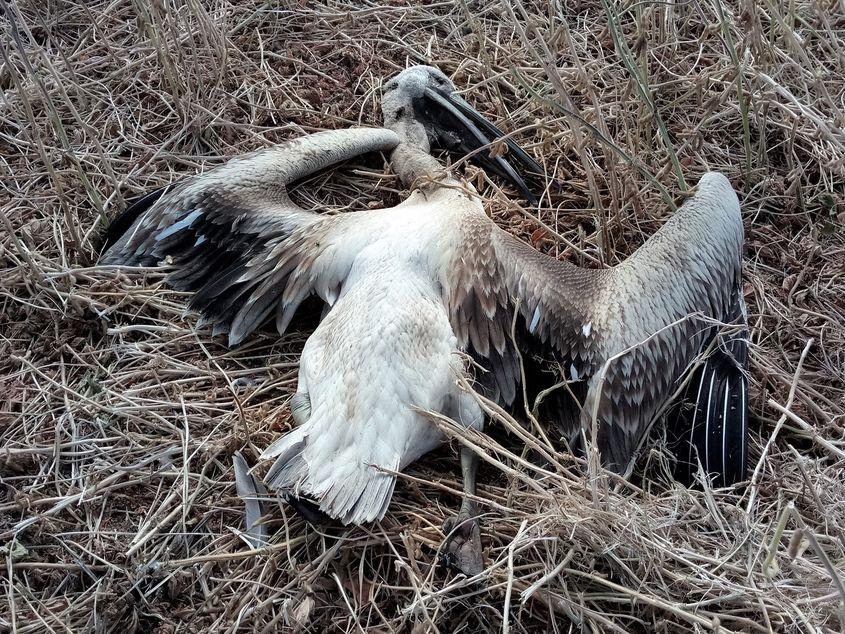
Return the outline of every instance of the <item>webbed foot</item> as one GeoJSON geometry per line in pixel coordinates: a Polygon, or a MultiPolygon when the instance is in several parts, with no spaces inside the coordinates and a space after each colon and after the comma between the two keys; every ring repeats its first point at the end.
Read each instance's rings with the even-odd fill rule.
{"type": "Polygon", "coordinates": [[[483,558],[480,535],[480,527],[477,516],[463,508],[456,516],[449,518],[444,522],[443,529],[446,536],[443,548],[443,563],[448,567],[469,577],[475,576],[483,571],[483,558]]]}

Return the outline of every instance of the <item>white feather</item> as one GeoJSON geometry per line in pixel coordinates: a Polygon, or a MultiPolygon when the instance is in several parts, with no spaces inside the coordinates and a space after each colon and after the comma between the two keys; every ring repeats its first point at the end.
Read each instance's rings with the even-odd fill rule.
{"type": "Polygon", "coordinates": [[[190,225],[204,213],[198,209],[193,211],[183,219],[174,223],[156,235],[155,240],[158,242],[174,234],[183,229],[192,226],[190,225]]]}
{"type": "Polygon", "coordinates": [[[533,334],[539,322],[541,314],[539,304],[535,309],[529,327],[529,332],[533,334]]]}
{"type": "MultiPolygon", "coordinates": [[[[333,306],[306,343],[300,362],[300,391],[307,390],[312,405],[309,419],[267,449],[263,457],[277,457],[267,477],[268,484],[279,491],[308,496],[318,503],[322,511],[346,523],[363,523],[381,518],[387,510],[398,471],[442,443],[444,434],[417,410],[443,411],[462,403],[460,411],[453,413],[463,425],[480,426],[484,416],[477,404],[462,397],[455,379],[464,370],[464,363],[438,287],[439,261],[426,257],[420,244],[448,240],[448,223],[436,213],[449,217],[461,211],[458,206],[428,199],[424,213],[417,205],[404,205],[389,211],[393,216],[388,223],[382,213],[365,211],[344,227],[326,262],[318,261],[313,269],[320,272],[313,284],[333,306]]],[[[470,212],[483,213],[480,203],[473,203],[470,212]]]]}

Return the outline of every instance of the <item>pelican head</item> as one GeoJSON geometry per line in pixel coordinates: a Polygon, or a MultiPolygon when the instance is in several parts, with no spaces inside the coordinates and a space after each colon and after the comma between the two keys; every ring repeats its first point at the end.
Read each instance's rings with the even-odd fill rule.
{"type": "Polygon", "coordinates": [[[542,177],[542,168],[510,138],[482,115],[457,93],[455,85],[444,73],[435,67],[419,65],[406,69],[385,83],[383,90],[382,111],[385,126],[397,133],[405,146],[428,155],[432,147],[444,149],[463,156],[473,152],[471,159],[486,171],[502,178],[519,189],[533,205],[536,201],[524,179],[511,164],[512,161],[526,176],[542,177]],[[491,154],[492,146],[498,139],[505,145],[508,161],[499,151],[491,154]]]}

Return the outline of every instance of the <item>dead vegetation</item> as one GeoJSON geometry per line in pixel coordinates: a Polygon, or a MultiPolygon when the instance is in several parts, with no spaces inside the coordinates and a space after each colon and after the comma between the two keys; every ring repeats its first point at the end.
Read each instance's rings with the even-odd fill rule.
{"type": "MultiPolygon", "coordinates": [[[[274,631],[296,627],[311,631],[728,631],[821,632],[845,629],[845,436],[845,238],[845,6],[835,0],[674,2],[472,2],[300,3],[174,1],[0,2],[0,474],[0,631],[123,632],[274,631]],[[441,522],[458,507],[456,443],[414,465],[402,479],[387,518],[375,526],[319,532],[274,504],[266,520],[271,545],[254,551],[241,536],[244,502],[236,495],[231,457],[239,449],[252,465],[261,449],[289,425],[286,402],[294,386],[303,336],[260,335],[231,351],[184,314],[185,298],[163,286],[156,271],[122,272],[94,268],[103,222],[123,208],[124,199],[256,147],[317,129],[378,123],[378,83],[409,63],[438,64],[477,107],[510,131],[564,184],[542,203],[538,221],[489,184],[485,190],[499,222],[542,248],[583,263],[618,261],[656,230],[676,199],[708,168],[724,171],[740,193],[747,231],[746,292],[753,332],[751,482],[734,490],[686,490],[668,480],[658,449],[644,454],[635,483],[583,476],[572,460],[524,433],[525,424],[498,414],[489,437],[463,438],[485,449],[480,491],[485,510],[482,535],[488,567],[479,583],[452,577],[436,567],[441,522]],[[542,468],[522,458],[526,443],[548,454],[542,468]]],[[[353,208],[396,203],[398,186],[379,158],[306,182],[298,194],[307,202],[353,208]]]]}

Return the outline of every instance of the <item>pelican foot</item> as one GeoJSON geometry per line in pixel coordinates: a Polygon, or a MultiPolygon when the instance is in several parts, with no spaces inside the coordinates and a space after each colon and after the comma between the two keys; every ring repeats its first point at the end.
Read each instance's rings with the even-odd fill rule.
{"type": "Polygon", "coordinates": [[[475,576],[483,571],[483,560],[480,536],[480,525],[474,514],[463,509],[455,516],[447,519],[443,525],[443,530],[446,536],[443,548],[442,562],[445,566],[470,577],[475,576]]]}
{"type": "Polygon", "coordinates": [[[318,504],[311,500],[290,495],[285,497],[285,499],[295,512],[301,516],[305,521],[313,526],[324,526],[333,524],[334,520],[319,508],[318,504]]]}

